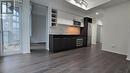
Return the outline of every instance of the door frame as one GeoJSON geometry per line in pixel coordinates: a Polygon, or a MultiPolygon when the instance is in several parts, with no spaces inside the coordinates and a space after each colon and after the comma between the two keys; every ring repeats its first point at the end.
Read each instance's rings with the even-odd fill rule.
{"type": "MultiPolygon", "coordinates": [[[[47,7],[47,11],[46,22],[46,50],[50,51],[49,50],[49,34],[50,24],[51,18],[50,20],[51,14],[50,15],[51,9],[51,7],[47,5],[39,3],[34,1],[31,1],[29,2],[37,5],[47,7]]],[[[31,19],[32,21],[32,17],[30,17],[31,19]]],[[[30,4],[31,6],[33,5],[31,4],[30,4]]],[[[31,10],[30,8],[31,12],[33,11],[31,10]]],[[[31,25],[32,27],[32,22],[31,25]]],[[[31,13],[31,15],[32,15],[32,14],[31,13]]],[[[32,33],[32,32],[31,31],[31,33],[32,33]]],[[[30,37],[30,39],[31,39],[31,38],[30,37]]],[[[30,41],[30,43],[31,43],[31,42],[30,41]]],[[[31,49],[30,48],[30,50],[31,50],[31,49]]]]}
{"type": "Polygon", "coordinates": [[[3,1],[0,1],[0,22],[1,20],[0,27],[0,56],[3,56],[3,27],[2,29],[3,25],[2,14],[2,3],[1,2],[3,1]]]}

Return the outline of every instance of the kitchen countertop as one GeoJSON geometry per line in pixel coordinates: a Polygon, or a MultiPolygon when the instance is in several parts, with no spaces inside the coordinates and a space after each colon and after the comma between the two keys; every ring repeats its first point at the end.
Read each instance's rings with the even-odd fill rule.
{"type": "Polygon", "coordinates": [[[49,35],[54,37],[52,38],[61,38],[70,37],[68,38],[73,37],[71,38],[76,37],[80,37],[78,38],[82,37],[86,37],[85,36],[79,35],[69,35],[57,34],[51,34],[49,35]]]}

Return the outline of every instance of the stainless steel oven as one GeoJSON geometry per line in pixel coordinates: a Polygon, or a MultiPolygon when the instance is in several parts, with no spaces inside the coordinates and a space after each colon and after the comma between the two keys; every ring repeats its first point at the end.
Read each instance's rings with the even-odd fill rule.
{"type": "Polygon", "coordinates": [[[83,45],[83,38],[77,38],[76,41],[76,47],[82,47],[83,45]]]}

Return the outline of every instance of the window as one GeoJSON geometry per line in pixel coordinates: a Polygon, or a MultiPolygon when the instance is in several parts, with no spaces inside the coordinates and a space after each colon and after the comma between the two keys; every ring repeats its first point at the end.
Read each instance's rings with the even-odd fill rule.
{"type": "Polygon", "coordinates": [[[14,1],[3,1],[1,2],[2,10],[2,14],[13,14],[14,7],[13,2],[14,1]]]}

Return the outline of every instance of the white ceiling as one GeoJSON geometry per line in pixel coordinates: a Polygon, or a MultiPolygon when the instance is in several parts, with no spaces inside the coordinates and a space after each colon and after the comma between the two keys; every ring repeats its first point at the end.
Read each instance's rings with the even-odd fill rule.
{"type": "MultiPolygon", "coordinates": [[[[112,1],[110,0],[86,0],[88,3],[88,7],[87,8],[83,8],[81,9],[89,10],[90,9],[98,6],[106,3],[112,1]]],[[[74,1],[72,0],[65,0],[68,1],[74,1]]],[[[73,2],[70,3],[73,4],[73,2]]],[[[79,5],[78,7],[80,7],[79,5]]],[[[74,5],[75,5],[75,4],[74,3],[74,5]]]]}
{"type": "Polygon", "coordinates": [[[86,14],[97,11],[108,8],[108,7],[112,7],[113,6],[118,5],[124,2],[130,1],[130,0],[110,0],[112,1],[106,0],[86,0],[90,3],[89,4],[88,10],[83,10],[83,9],[76,6],[67,2],[66,0],[31,0],[32,2],[37,3],[39,4],[48,6],[49,4],[53,6],[53,7],[57,9],[63,9],[64,10],[69,9],[66,11],[70,11],[71,13],[71,11],[76,13],[77,10],[78,14],[83,14],[81,13],[86,14]],[[94,4],[91,4],[92,3],[94,4]]]}
{"type": "Polygon", "coordinates": [[[92,8],[86,11],[88,13],[89,13],[102,10],[103,9],[104,9],[118,5],[128,1],[130,1],[130,0],[112,0],[108,2],[100,5],[92,8]]]}
{"type": "Polygon", "coordinates": [[[106,3],[112,0],[87,0],[88,2],[88,6],[87,10],[89,10],[90,9],[98,6],[106,3]]]}

